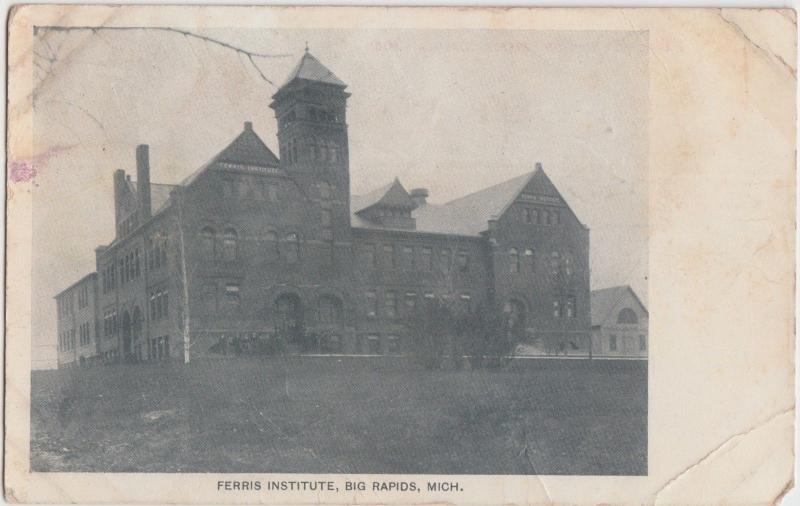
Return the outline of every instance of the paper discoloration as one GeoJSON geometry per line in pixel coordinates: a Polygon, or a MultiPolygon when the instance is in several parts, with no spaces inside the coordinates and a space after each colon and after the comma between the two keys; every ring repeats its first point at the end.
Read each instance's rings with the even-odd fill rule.
{"type": "MultiPolygon", "coordinates": [[[[6,497],[13,502],[136,502],[463,504],[775,504],[792,487],[794,410],[794,304],[796,20],[792,9],[560,9],[99,6],[27,6],[13,8],[9,18],[8,208],[6,497]],[[258,31],[290,32],[302,44],[310,28],[324,31],[337,45],[347,38],[360,62],[344,69],[345,73],[401,73],[405,68],[398,52],[411,50],[403,35],[415,29],[420,55],[449,51],[451,64],[429,65],[420,57],[417,70],[428,76],[416,94],[392,88],[390,81],[353,96],[373,94],[383,100],[351,122],[390,126],[408,143],[374,149],[377,136],[351,127],[351,153],[370,153],[369,172],[353,163],[353,194],[366,193],[376,180],[395,174],[436,185],[431,193],[453,198],[496,183],[493,163],[509,150],[518,150],[520,172],[543,154],[579,150],[585,158],[565,158],[563,163],[591,167],[612,181],[587,194],[567,176],[557,182],[573,207],[595,217],[595,199],[628,202],[619,193],[646,184],[647,194],[640,202],[645,220],[625,222],[646,237],[645,254],[628,262],[646,279],[649,319],[646,474],[642,476],[456,475],[436,478],[461,483],[465,493],[287,492],[218,492],[217,479],[430,480],[430,475],[260,475],[31,472],[31,364],[53,328],[41,323],[56,311],[37,290],[42,278],[58,276],[73,280],[94,265],[94,236],[69,243],[74,220],[113,229],[108,201],[96,198],[87,211],[86,195],[108,191],[113,167],[130,167],[130,160],[102,154],[124,146],[166,139],[152,154],[154,166],[173,174],[197,166],[229,136],[229,124],[202,123],[203,114],[216,115],[227,107],[237,124],[254,119],[258,130],[274,123],[267,102],[296,55],[259,43],[258,31]],[[615,32],[605,58],[630,75],[646,75],[646,94],[629,108],[644,115],[634,128],[626,128],[625,118],[573,113],[584,106],[541,101],[534,112],[494,90],[441,98],[431,91],[472,89],[458,62],[492,56],[470,51],[465,39],[488,30],[484,40],[504,58],[530,56],[538,48],[521,33],[615,32]],[[122,32],[150,51],[148,37],[163,37],[198,64],[195,74],[166,59],[147,67],[147,58],[132,52],[119,65],[162,77],[177,98],[150,116],[121,110],[127,86],[111,68],[104,83],[83,83],[88,90],[108,84],[113,93],[70,94],[81,86],[81,67],[107,61],[122,32]],[[488,128],[481,162],[456,181],[426,175],[446,172],[448,161],[469,148],[460,143],[463,132],[492,122],[498,109],[516,128],[497,138],[488,128]],[[241,87],[210,99],[214,76],[201,70],[221,58],[239,59],[229,72],[241,77],[241,87]],[[564,145],[525,150],[525,144],[547,141],[535,132],[560,128],[528,119],[553,117],[561,111],[564,145]],[[405,122],[397,113],[397,95],[428,112],[405,122]],[[614,147],[641,144],[641,165],[617,159],[614,147]],[[614,62],[613,51],[639,45],[645,58],[614,62]],[[186,118],[185,126],[157,129],[160,114],[186,118]],[[47,199],[63,202],[78,213],[65,218],[47,199]],[[37,128],[36,109],[47,112],[53,126],[37,128]],[[193,142],[182,145],[170,130],[177,128],[193,142]],[[405,153],[428,153],[422,170],[419,161],[405,153]],[[445,30],[451,38],[438,39],[430,34],[445,30]],[[241,39],[226,38],[234,29],[242,31],[241,39]],[[260,104],[257,112],[241,104],[249,101],[260,104]],[[127,115],[143,118],[141,123],[125,122],[127,115]]],[[[554,42],[549,52],[552,64],[575,65],[574,79],[561,87],[587,90],[599,81],[597,40],[569,53],[554,42]]],[[[541,463],[537,435],[521,424],[503,441],[535,471],[541,463]]],[[[142,411],[142,423],[156,425],[181,414],[170,406],[142,411]]],[[[598,226],[592,232],[593,245],[628,241],[627,235],[598,226]]],[[[506,87],[521,96],[529,87],[548,87],[547,79],[533,83],[511,81],[506,87]]]]}

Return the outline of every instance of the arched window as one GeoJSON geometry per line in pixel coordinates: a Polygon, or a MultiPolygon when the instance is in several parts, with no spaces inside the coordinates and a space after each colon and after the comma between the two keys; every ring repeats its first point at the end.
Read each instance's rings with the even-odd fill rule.
{"type": "Polygon", "coordinates": [[[617,323],[622,324],[634,324],[638,323],[638,318],[635,312],[630,308],[625,307],[618,314],[617,323]]]}
{"type": "Polygon", "coordinates": [[[270,231],[265,234],[266,248],[266,256],[268,261],[277,261],[280,257],[278,242],[278,238],[275,232],[270,231]]]}
{"type": "Polygon", "coordinates": [[[297,233],[289,233],[286,237],[286,261],[289,263],[296,263],[299,259],[299,238],[297,233]]]}
{"type": "Polygon", "coordinates": [[[566,252],[563,259],[564,265],[564,270],[565,274],[569,276],[572,275],[574,267],[574,261],[573,256],[571,252],[566,252]]]}
{"type": "Polygon", "coordinates": [[[560,274],[560,255],[558,251],[552,251],[551,254],[550,264],[553,276],[556,276],[560,274]]]}
{"type": "Polygon", "coordinates": [[[515,273],[519,272],[520,268],[520,262],[518,250],[516,248],[512,248],[509,250],[510,272],[515,273]]]}
{"type": "Polygon", "coordinates": [[[204,259],[211,260],[215,259],[215,233],[213,229],[208,227],[202,229],[201,234],[201,252],[204,259]]]}
{"type": "Polygon", "coordinates": [[[231,228],[227,228],[224,232],[223,241],[223,259],[226,261],[232,261],[236,260],[237,256],[237,234],[235,230],[231,228]]]}
{"type": "Polygon", "coordinates": [[[532,248],[529,248],[525,250],[525,260],[529,270],[532,272],[535,272],[535,259],[534,252],[532,248]]]}

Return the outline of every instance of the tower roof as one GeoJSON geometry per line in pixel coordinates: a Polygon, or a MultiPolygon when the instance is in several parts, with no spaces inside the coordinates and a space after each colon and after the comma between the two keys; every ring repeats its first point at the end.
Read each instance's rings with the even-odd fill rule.
{"type": "Polygon", "coordinates": [[[315,57],[306,49],[306,51],[292,72],[280,87],[281,89],[296,79],[319,82],[334,85],[343,88],[347,86],[344,82],[339,79],[335,74],[320,63],[318,59],[315,57]]]}

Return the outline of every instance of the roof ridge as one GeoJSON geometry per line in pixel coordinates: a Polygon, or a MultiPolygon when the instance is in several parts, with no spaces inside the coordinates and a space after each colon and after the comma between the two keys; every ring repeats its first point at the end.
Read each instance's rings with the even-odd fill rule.
{"type": "Polygon", "coordinates": [[[502,185],[507,184],[517,179],[521,179],[527,176],[532,177],[535,171],[530,171],[508,179],[492,185],[470,193],[441,204],[443,206],[447,206],[451,204],[465,199],[476,195],[482,193],[487,192],[497,187],[502,185]]]}

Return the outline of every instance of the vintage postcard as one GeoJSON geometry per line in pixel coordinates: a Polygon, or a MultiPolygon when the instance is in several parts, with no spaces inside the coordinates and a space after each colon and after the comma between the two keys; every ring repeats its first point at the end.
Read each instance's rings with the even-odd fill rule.
{"type": "Polygon", "coordinates": [[[5,499],[28,503],[505,504],[775,504],[793,485],[796,18],[792,10],[128,6],[19,6],[9,13],[5,499]]]}

